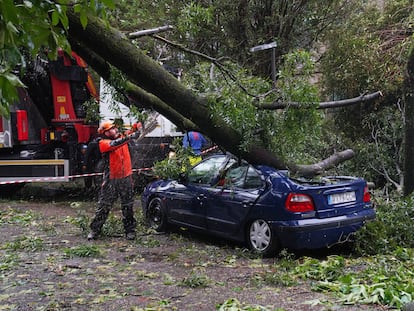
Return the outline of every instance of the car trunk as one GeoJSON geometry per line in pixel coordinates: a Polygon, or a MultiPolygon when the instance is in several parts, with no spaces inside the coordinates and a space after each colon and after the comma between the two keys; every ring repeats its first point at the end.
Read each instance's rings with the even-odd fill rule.
{"type": "Polygon", "coordinates": [[[315,206],[316,217],[321,218],[340,216],[350,214],[361,210],[366,207],[367,202],[364,202],[364,190],[366,183],[364,180],[351,177],[325,177],[318,180],[293,180],[302,186],[307,194],[311,195],[315,206]]]}

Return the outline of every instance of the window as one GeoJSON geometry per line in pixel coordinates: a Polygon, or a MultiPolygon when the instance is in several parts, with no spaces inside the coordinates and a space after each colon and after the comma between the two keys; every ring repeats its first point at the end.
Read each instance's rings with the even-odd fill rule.
{"type": "Polygon", "coordinates": [[[262,181],[260,176],[256,170],[251,166],[246,163],[243,163],[239,166],[234,166],[229,169],[226,174],[225,179],[224,186],[231,187],[241,188],[246,189],[254,189],[258,188],[262,186],[262,181]]]}
{"type": "Polygon", "coordinates": [[[249,166],[246,177],[244,187],[245,188],[247,189],[258,188],[262,187],[263,183],[260,175],[259,174],[253,167],[249,166]]]}
{"type": "Polygon", "coordinates": [[[219,171],[225,163],[227,159],[225,156],[219,156],[213,157],[205,161],[201,162],[189,171],[188,180],[191,183],[207,184],[211,184],[218,177],[219,171]]]}
{"type": "Polygon", "coordinates": [[[240,166],[229,169],[226,176],[226,184],[230,186],[238,187],[239,188],[243,188],[245,177],[248,167],[247,165],[242,165],[244,166],[240,166]]]}

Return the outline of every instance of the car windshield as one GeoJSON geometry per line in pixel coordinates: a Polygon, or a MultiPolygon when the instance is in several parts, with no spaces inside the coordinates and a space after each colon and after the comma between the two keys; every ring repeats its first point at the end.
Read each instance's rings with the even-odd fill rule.
{"type": "Polygon", "coordinates": [[[217,177],[220,169],[224,166],[228,159],[226,156],[215,156],[217,157],[212,157],[201,162],[190,170],[188,176],[188,181],[192,183],[208,184],[212,184],[217,177]]]}

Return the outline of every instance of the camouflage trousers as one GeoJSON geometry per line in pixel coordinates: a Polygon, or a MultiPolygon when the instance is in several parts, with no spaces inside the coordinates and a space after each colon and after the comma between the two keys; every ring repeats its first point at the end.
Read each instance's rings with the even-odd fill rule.
{"type": "Polygon", "coordinates": [[[101,232],[102,227],[107,219],[115,201],[120,198],[122,213],[122,220],[125,232],[126,233],[135,232],[136,224],[136,220],[134,216],[133,205],[134,201],[133,196],[133,185],[132,176],[119,179],[112,179],[104,180],[101,186],[98,202],[95,212],[95,216],[90,225],[91,230],[97,233],[101,232]]]}

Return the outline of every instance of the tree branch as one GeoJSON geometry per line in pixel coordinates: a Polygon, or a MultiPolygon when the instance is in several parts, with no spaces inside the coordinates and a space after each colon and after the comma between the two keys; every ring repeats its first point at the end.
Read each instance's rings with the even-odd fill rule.
{"type": "Polygon", "coordinates": [[[180,44],[171,41],[163,37],[156,35],[152,35],[152,37],[178,49],[187,53],[195,55],[212,63],[217,66],[219,70],[223,72],[226,75],[233,81],[247,94],[253,97],[258,97],[258,95],[253,94],[248,91],[247,88],[242,85],[230,70],[229,70],[217,59],[209,56],[200,52],[189,49],[186,47],[180,44]]]}
{"type": "Polygon", "coordinates": [[[268,110],[272,110],[290,108],[308,108],[316,106],[316,109],[321,109],[336,108],[373,100],[383,96],[381,90],[373,93],[365,95],[365,94],[354,98],[335,101],[331,101],[316,103],[305,103],[293,102],[287,103],[278,101],[268,104],[253,104],[258,108],[268,110]]]}
{"type": "Polygon", "coordinates": [[[134,39],[140,37],[149,35],[153,35],[160,32],[167,31],[173,29],[173,26],[169,25],[165,25],[167,26],[163,26],[155,28],[143,30],[127,34],[129,39],[134,39]]]}
{"type": "Polygon", "coordinates": [[[314,164],[308,165],[297,165],[289,169],[294,173],[297,173],[306,176],[312,176],[323,173],[325,171],[338,165],[338,164],[350,159],[355,155],[353,150],[349,149],[343,151],[335,153],[326,159],[314,164]]]}
{"type": "MultiPolygon", "coordinates": [[[[140,105],[146,108],[156,110],[168,119],[173,120],[176,126],[181,129],[200,131],[200,128],[190,120],[186,118],[164,102],[157,97],[145,91],[131,82],[127,81],[125,90],[126,94],[136,101],[140,105]]],[[[71,47],[106,81],[111,81],[111,65],[93,51],[72,38],[70,38],[71,47]]]]}

